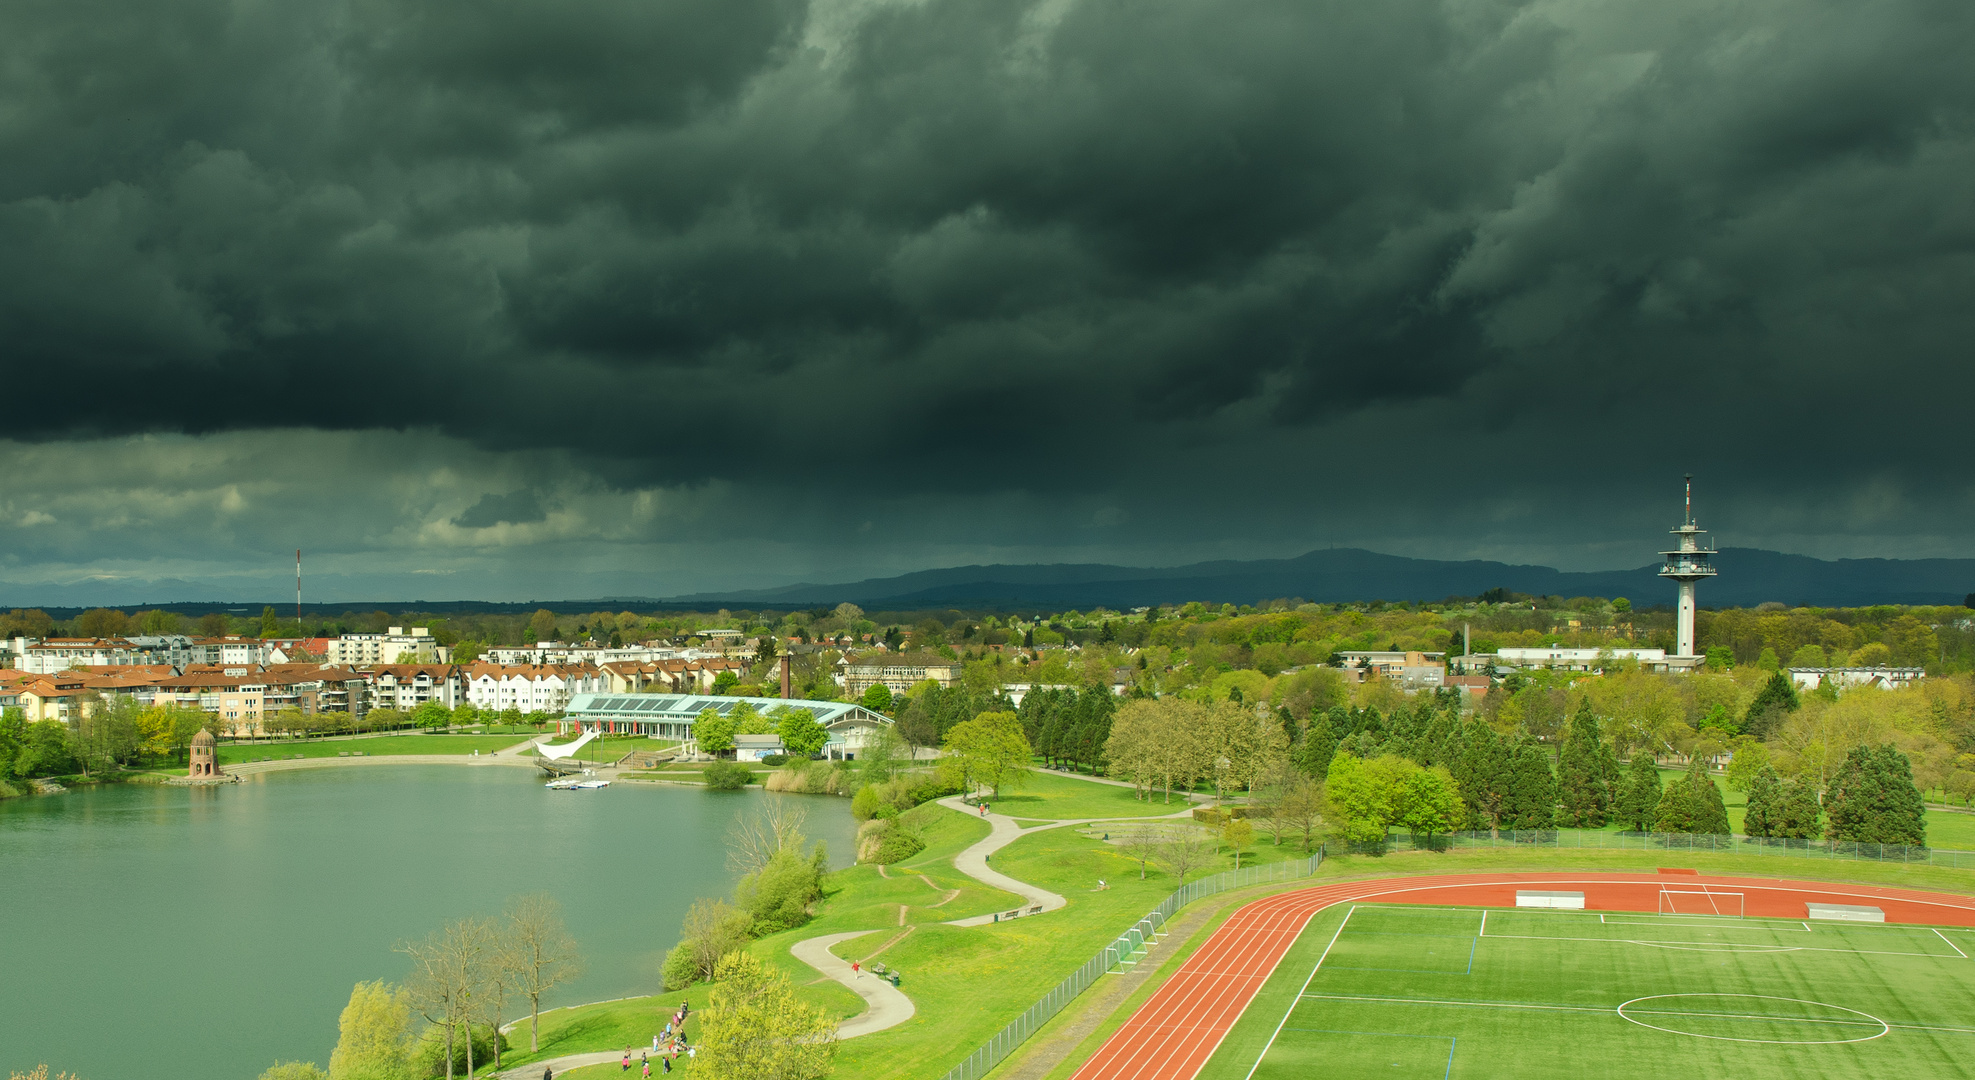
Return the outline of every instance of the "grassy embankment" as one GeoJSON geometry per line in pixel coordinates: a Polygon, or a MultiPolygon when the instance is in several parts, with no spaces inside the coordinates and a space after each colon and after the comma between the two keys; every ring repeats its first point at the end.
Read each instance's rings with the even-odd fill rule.
{"type": "MultiPolygon", "coordinates": [[[[796,982],[806,998],[845,1018],[863,1011],[862,1000],[790,956],[789,945],[809,937],[868,928],[873,932],[837,946],[837,955],[862,960],[880,959],[903,972],[902,989],[916,1002],[917,1014],[902,1026],[841,1044],[838,1076],[936,1077],[1172,890],[1173,882],[1154,867],[1141,882],[1135,864],[1101,838],[1105,829],[1050,828],[1027,835],[993,857],[996,869],[1069,897],[1070,907],[1043,917],[973,928],[945,927],[942,922],[1016,907],[1020,898],[986,887],[952,868],[953,855],[987,835],[987,822],[931,804],[904,815],[928,843],[926,850],[881,872],[874,865],[852,867],[829,875],[817,917],[802,927],[756,941],[752,951],[796,982]],[[1097,890],[1100,877],[1112,887],[1097,890]]],[[[560,1011],[544,1018],[542,1053],[514,1056],[512,1062],[527,1063],[564,1054],[649,1044],[653,1021],[661,1025],[681,993],[560,1011]]],[[[1136,802],[1130,790],[1043,773],[995,806],[1020,816],[1051,820],[1164,815],[1182,806],[1136,802]]],[[[1263,845],[1243,857],[1243,865],[1294,857],[1300,851],[1263,845]]],[[[709,988],[702,985],[684,995],[701,1007],[709,988]]],[[[1201,874],[1233,867],[1231,852],[1201,874]]]]}

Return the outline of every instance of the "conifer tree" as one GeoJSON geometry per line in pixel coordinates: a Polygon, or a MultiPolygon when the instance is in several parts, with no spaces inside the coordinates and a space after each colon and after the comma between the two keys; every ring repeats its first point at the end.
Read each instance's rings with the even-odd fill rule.
{"type": "Polygon", "coordinates": [[[1450,767],[1470,812],[1473,826],[1489,828],[1492,836],[1497,836],[1504,821],[1504,807],[1509,791],[1511,756],[1502,741],[1487,724],[1474,719],[1466,725],[1462,751],[1458,761],[1450,767]]]}
{"type": "Polygon", "coordinates": [[[1645,832],[1652,830],[1662,796],[1662,781],[1654,758],[1648,753],[1636,751],[1618,788],[1613,811],[1613,818],[1634,831],[1645,832]]]}
{"type": "Polygon", "coordinates": [[[1806,777],[1782,783],[1776,802],[1777,808],[1772,821],[1770,836],[1801,839],[1815,838],[1822,834],[1821,819],[1822,809],[1818,800],[1816,786],[1806,777]]]}
{"type": "Polygon", "coordinates": [[[1547,830],[1555,827],[1557,787],[1548,752],[1535,742],[1524,742],[1514,749],[1511,756],[1507,791],[1501,816],[1510,827],[1519,830],[1547,830]]]}
{"type": "Polygon", "coordinates": [[[1601,743],[1599,725],[1587,702],[1572,719],[1561,751],[1558,774],[1560,823],[1579,828],[1602,828],[1606,822],[1612,796],[1600,753],[1601,743]]]}
{"type": "Polygon", "coordinates": [[[1334,707],[1327,712],[1311,712],[1304,735],[1291,755],[1296,765],[1307,777],[1320,778],[1327,776],[1331,762],[1335,754],[1341,733],[1337,724],[1343,707],[1334,707]]]}
{"type": "Polygon", "coordinates": [[[1888,744],[1876,748],[1854,747],[1830,783],[1825,802],[1829,817],[1828,834],[1832,839],[1860,842],[1925,846],[1925,804],[1913,781],[1910,762],[1895,746],[1888,744]]]}
{"type": "Polygon", "coordinates": [[[1748,788],[1744,827],[1744,834],[1754,838],[1764,838],[1779,835],[1775,830],[1782,810],[1780,803],[1782,792],[1780,779],[1772,767],[1764,765],[1757,771],[1748,788]]]}
{"type": "Polygon", "coordinates": [[[1657,831],[1668,833],[1727,834],[1729,830],[1725,806],[1718,788],[1706,771],[1700,759],[1696,758],[1686,775],[1669,787],[1662,796],[1655,825],[1657,831]]]}
{"type": "Polygon", "coordinates": [[[1743,731],[1765,740],[1774,732],[1788,713],[1797,710],[1800,704],[1794,682],[1785,671],[1776,671],[1749,704],[1741,725],[1743,731]]]}

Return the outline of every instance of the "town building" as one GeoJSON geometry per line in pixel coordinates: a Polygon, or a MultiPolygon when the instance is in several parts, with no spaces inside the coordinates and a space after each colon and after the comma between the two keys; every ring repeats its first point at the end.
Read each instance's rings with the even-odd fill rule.
{"type": "Polygon", "coordinates": [[[942,688],[949,687],[959,680],[963,667],[962,663],[941,658],[915,658],[902,657],[862,658],[844,663],[841,681],[846,697],[856,701],[874,685],[885,685],[895,694],[902,693],[929,679],[942,688]]]}
{"type": "Polygon", "coordinates": [[[586,665],[520,665],[474,664],[463,670],[463,689],[468,703],[483,711],[562,712],[576,695],[601,692],[606,688],[605,677],[599,669],[586,665]]]}
{"type": "Polygon", "coordinates": [[[1434,690],[1443,685],[1446,674],[1445,652],[1386,651],[1341,651],[1336,655],[1345,670],[1359,672],[1361,677],[1376,675],[1399,684],[1408,691],[1434,690]]]}
{"type": "Polygon", "coordinates": [[[1799,690],[1813,690],[1826,683],[1840,690],[1861,687],[1877,687],[1883,689],[1902,689],[1926,677],[1925,669],[1918,667],[1880,667],[1868,668],[1847,667],[1843,668],[1788,668],[1788,675],[1799,690]]]}
{"type": "Polygon", "coordinates": [[[1694,671],[1706,661],[1704,657],[1667,655],[1662,648],[1596,648],[1553,646],[1505,647],[1493,654],[1494,668],[1516,670],[1545,669],[1579,671],[1601,670],[1615,660],[1629,660],[1645,671],[1681,673],[1694,671]]]}
{"type": "Polygon", "coordinates": [[[854,758],[867,746],[873,731],[891,726],[891,719],[850,702],[794,699],[658,694],[633,695],[583,694],[572,699],[565,714],[557,721],[559,734],[568,734],[577,729],[599,728],[611,734],[642,734],[655,738],[685,741],[685,752],[692,753],[692,726],[700,714],[709,709],[724,715],[745,703],[771,720],[787,709],[808,709],[828,735],[825,753],[829,757],[854,758]]]}
{"type": "Polygon", "coordinates": [[[328,642],[326,661],[331,664],[345,666],[360,666],[384,664],[420,664],[443,663],[449,660],[449,650],[439,645],[426,627],[411,627],[409,633],[402,627],[392,626],[384,634],[345,634],[328,642]]]}

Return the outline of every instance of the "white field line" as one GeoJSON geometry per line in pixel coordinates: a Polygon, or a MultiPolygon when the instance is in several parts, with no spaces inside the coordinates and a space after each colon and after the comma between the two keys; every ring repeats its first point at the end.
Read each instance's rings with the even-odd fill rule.
{"type": "MultiPolygon", "coordinates": [[[[1327,994],[1306,992],[1299,997],[1314,1000],[1351,1001],[1370,1003],[1545,1011],[1586,1012],[1618,1016],[1616,1008],[1535,1003],[1513,1003],[1327,994]]],[[[1646,1015],[1672,1015],[1734,1019],[1753,1019],[1797,1023],[1818,1023],[1840,1025],[1877,1026],[1857,1021],[1762,1016],[1741,1014],[1634,1009],[1630,1011],[1646,1015]]],[[[1975,1028],[1904,1023],[1882,1022],[1893,1030],[1931,1031],[1975,1035],[1975,1028]]]]}
{"type": "Polygon", "coordinates": [[[1490,936],[1497,939],[1561,941],[1624,944],[1666,948],[1699,947],[1717,950],[1759,950],[1763,952],[1810,951],[1867,956],[1900,956],[1938,958],[1946,958],[1946,954],[1848,948],[1832,948],[1809,946],[1772,945],[1715,941],[1658,941],[1635,939],[1502,934],[1498,932],[1490,936]]]}
{"type": "Polygon", "coordinates": [[[1968,958],[1967,954],[1964,952],[1949,939],[1937,929],[1933,931],[1958,954],[1964,959],[1968,958]]]}
{"type": "Polygon", "coordinates": [[[1306,994],[1309,985],[1344,929],[1357,909],[1355,904],[1347,913],[1301,988],[1297,996],[1292,1002],[1262,1051],[1246,1075],[1245,1080],[1250,1080],[1284,1028],[1289,1017],[1306,994]]]}
{"type": "Polygon", "coordinates": [[[1616,1015],[1612,1007],[1573,1006],[1549,1004],[1484,1002],[1349,995],[1315,994],[1305,993],[1300,997],[1317,1000],[1354,1001],[1372,1003],[1401,1004],[1526,1010],[1585,1012],[1616,1015]]]}

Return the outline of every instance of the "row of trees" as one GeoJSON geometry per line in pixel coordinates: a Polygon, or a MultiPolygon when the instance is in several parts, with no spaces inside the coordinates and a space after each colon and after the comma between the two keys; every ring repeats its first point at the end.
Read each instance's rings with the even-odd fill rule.
{"type": "Polygon", "coordinates": [[[339,1021],[339,1038],[326,1073],[312,1063],[280,1063],[263,1074],[263,1080],[415,1080],[442,1074],[450,1080],[458,1070],[469,1076],[489,1058],[497,1071],[504,1042],[500,1031],[512,1006],[528,1009],[531,1052],[539,1050],[538,1021],[543,997],[582,974],[583,959],[553,900],[544,894],[514,898],[500,919],[470,918],[454,921],[420,941],[399,943],[398,950],[410,957],[412,973],[402,987],[380,981],[357,983],[339,1021]]]}
{"type": "MultiPolygon", "coordinates": [[[[1637,831],[1726,834],[1731,828],[1720,788],[1698,758],[1680,779],[1664,786],[1654,757],[1638,752],[1623,772],[1597,718],[1585,709],[1575,715],[1557,755],[1531,740],[1504,738],[1478,719],[1461,723],[1448,713],[1421,724],[1418,712],[1393,716],[1403,722],[1386,731],[1366,712],[1339,711],[1315,720],[1292,756],[1301,771],[1325,762],[1326,806],[1342,836],[1370,842],[1395,824],[1427,836],[1452,829],[1543,830],[1560,827],[1599,828],[1615,822],[1637,831]],[[1341,728],[1341,752],[1325,747],[1341,728]]],[[[1768,765],[1756,772],[1750,786],[1744,831],[1752,837],[1827,837],[1833,840],[1924,845],[1924,806],[1905,755],[1891,745],[1854,748],[1823,792],[1811,776],[1783,779],[1768,765]]]]}
{"type": "Polygon", "coordinates": [[[94,703],[72,722],[46,720],[29,723],[19,707],[0,712],[0,780],[81,774],[87,775],[146,762],[161,762],[182,757],[192,738],[211,718],[199,709],[161,706],[147,707],[130,697],[114,697],[94,703]]]}
{"type": "Polygon", "coordinates": [[[1067,763],[1095,771],[1101,766],[1120,699],[1105,686],[1090,686],[1082,689],[1052,689],[1032,691],[1026,695],[1017,711],[1025,737],[1039,756],[1052,763],[1067,763]]]}
{"type": "Polygon", "coordinates": [[[1228,700],[1211,705],[1184,698],[1133,699],[1122,706],[1112,722],[1104,753],[1111,774],[1130,781],[1140,799],[1149,801],[1155,790],[1163,790],[1166,803],[1174,790],[1187,791],[1202,781],[1210,782],[1218,795],[1249,788],[1288,755],[1290,735],[1276,715],[1228,700]]]}

